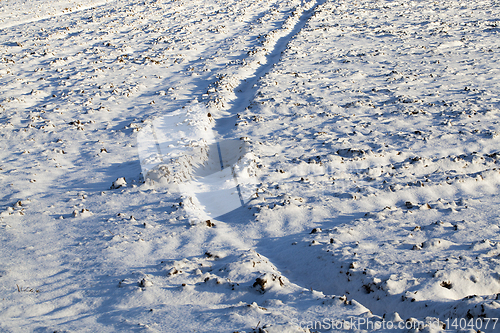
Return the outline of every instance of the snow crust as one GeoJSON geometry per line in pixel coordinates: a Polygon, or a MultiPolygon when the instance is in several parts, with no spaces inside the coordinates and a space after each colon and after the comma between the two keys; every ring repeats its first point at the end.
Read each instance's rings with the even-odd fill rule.
{"type": "Polygon", "coordinates": [[[408,332],[500,332],[500,247],[500,167],[499,4],[494,1],[359,1],[329,0],[198,1],[10,0],[1,2],[0,15],[0,323],[0,332],[289,332],[396,331],[384,325],[390,322],[408,332]]]}

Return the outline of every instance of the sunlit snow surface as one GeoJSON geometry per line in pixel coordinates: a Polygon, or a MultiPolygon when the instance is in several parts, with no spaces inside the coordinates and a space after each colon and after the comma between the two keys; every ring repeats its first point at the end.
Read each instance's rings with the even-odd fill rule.
{"type": "Polygon", "coordinates": [[[500,155],[500,7],[496,1],[167,1],[9,1],[0,1],[0,321],[0,332],[322,332],[352,330],[395,332],[383,324],[423,325],[419,331],[500,331],[495,319],[500,317],[500,219],[499,215],[500,155]]]}

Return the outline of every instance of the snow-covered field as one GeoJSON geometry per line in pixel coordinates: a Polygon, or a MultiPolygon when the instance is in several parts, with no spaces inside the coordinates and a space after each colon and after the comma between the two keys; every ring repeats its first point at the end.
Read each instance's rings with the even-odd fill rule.
{"type": "Polygon", "coordinates": [[[281,0],[242,1],[220,0],[173,1],[45,0],[4,0],[0,2],[0,332],[321,332],[366,331],[389,332],[500,332],[500,130],[500,5],[497,1],[281,0]]]}

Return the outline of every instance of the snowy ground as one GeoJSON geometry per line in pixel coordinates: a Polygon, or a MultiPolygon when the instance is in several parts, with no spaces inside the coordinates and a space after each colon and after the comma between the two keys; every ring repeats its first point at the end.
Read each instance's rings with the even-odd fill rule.
{"type": "Polygon", "coordinates": [[[500,5],[494,1],[345,1],[341,0],[175,1],[38,0],[34,1],[5,0],[0,3],[0,240],[0,332],[328,332],[333,331],[500,332],[500,218],[499,214],[500,166],[500,5]]]}

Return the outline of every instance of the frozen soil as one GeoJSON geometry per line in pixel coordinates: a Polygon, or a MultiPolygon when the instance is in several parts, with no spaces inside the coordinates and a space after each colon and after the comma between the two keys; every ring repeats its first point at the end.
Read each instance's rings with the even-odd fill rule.
{"type": "Polygon", "coordinates": [[[316,322],[420,321],[426,324],[413,332],[498,331],[500,327],[475,325],[500,317],[500,218],[498,214],[500,175],[499,5],[493,1],[273,1],[76,1],[37,0],[28,5],[20,1],[4,1],[0,10],[0,207],[0,331],[5,332],[219,332],[315,332],[375,330],[347,324],[340,329],[316,322]],[[253,180],[245,205],[216,217],[209,202],[227,203],[215,193],[207,204],[181,191],[190,183],[231,165],[235,181],[253,180]],[[168,145],[174,157],[154,162],[163,145],[168,145]],[[475,324],[463,327],[449,325],[462,317],[475,324]],[[175,118],[175,126],[164,122],[175,118]]]}

